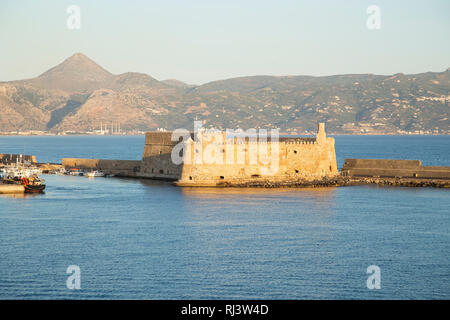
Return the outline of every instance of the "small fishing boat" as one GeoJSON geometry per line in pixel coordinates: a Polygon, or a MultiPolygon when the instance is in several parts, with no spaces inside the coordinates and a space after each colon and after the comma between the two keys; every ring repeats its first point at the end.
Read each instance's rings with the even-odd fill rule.
{"type": "Polygon", "coordinates": [[[28,178],[22,178],[21,180],[23,184],[25,189],[25,193],[42,193],[45,189],[46,185],[45,185],[43,180],[39,178],[35,173],[28,178]]]}
{"type": "Polygon", "coordinates": [[[38,193],[42,193],[45,189],[46,186],[44,182],[37,174],[22,168],[17,167],[13,168],[7,168],[2,170],[1,178],[0,182],[4,190],[8,185],[12,192],[38,193]]]}
{"type": "Polygon", "coordinates": [[[83,176],[84,174],[83,172],[76,168],[74,168],[70,170],[69,174],[73,176],[83,176]]]}
{"type": "Polygon", "coordinates": [[[105,174],[101,171],[97,170],[93,170],[95,171],[92,171],[88,173],[87,174],[88,177],[105,177],[105,174]]]}
{"type": "Polygon", "coordinates": [[[56,174],[59,175],[67,175],[70,173],[64,168],[60,168],[57,172],[56,170],[56,174]]]}

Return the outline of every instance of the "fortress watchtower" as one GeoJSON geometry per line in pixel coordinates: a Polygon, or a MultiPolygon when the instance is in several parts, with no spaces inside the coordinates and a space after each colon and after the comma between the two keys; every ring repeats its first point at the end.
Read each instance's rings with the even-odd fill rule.
{"type": "Polygon", "coordinates": [[[322,143],[326,142],[325,124],[323,123],[319,123],[318,125],[318,129],[317,133],[316,138],[317,143],[322,143]]]}

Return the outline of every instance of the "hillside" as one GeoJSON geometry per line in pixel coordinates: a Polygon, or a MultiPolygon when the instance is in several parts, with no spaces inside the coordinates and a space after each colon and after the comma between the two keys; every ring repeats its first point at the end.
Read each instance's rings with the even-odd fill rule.
{"type": "Polygon", "coordinates": [[[159,81],[148,75],[139,73],[112,74],[81,53],[77,53],[36,78],[20,81],[0,82],[0,132],[39,130],[52,132],[71,131],[85,132],[99,129],[101,123],[120,123],[121,130],[149,130],[161,127],[171,129],[182,127],[192,129],[194,119],[204,120],[206,125],[221,128],[279,127],[283,132],[302,133],[315,131],[317,121],[327,122],[327,131],[335,133],[450,133],[449,111],[450,93],[450,69],[437,73],[430,72],[410,75],[400,74],[391,75],[353,74],[322,77],[302,76],[260,76],[244,77],[211,82],[200,86],[189,85],[174,79],[159,81]]]}

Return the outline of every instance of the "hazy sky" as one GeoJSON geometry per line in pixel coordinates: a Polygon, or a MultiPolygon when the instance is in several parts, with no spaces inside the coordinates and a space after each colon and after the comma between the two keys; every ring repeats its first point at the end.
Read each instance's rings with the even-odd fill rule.
{"type": "Polygon", "coordinates": [[[323,75],[350,73],[392,74],[397,72],[412,73],[444,70],[450,66],[450,0],[405,1],[399,0],[346,1],[342,0],[317,1],[189,0],[140,1],[134,0],[85,1],[45,0],[38,1],[0,0],[0,81],[23,79],[37,76],[77,52],[82,52],[114,74],[132,71],[147,73],[160,80],[174,78],[190,83],[199,84],[215,80],[248,75],[323,75]],[[81,8],[81,30],[69,30],[65,24],[69,15],[66,10],[73,3],[81,8]],[[369,5],[378,5],[381,11],[381,30],[369,30],[365,24],[369,16],[366,11],[369,5]]]}

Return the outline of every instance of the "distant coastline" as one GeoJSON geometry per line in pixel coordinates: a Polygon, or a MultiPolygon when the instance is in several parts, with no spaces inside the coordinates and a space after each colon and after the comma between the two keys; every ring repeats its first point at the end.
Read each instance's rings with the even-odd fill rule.
{"type": "MultiPolygon", "coordinates": [[[[142,136],[146,133],[153,130],[149,130],[147,131],[136,131],[119,134],[101,134],[85,132],[62,132],[58,133],[44,132],[35,133],[7,132],[0,132],[0,136],[63,136],[103,136],[107,137],[116,136],[142,136]]],[[[450,133],[415,133],[411,132],[407,133],[378,132],[364,133],[340,133],[330,132],[329,135],[332,136],[446,136],[450,135],[450,133]]],[[[309,132],[299,133],[294,134],[286,132],[280,132],[280,135],[285,136],[314,136],[314,134],[309,132]]]]}
{"type": "Polygon", "coordinates": [[[76,53],[55,67],[32,79],[0,82],[0,134],[34,135],[63,134],[128,133],[134,134],[157,129],[192,128],[193,121],[202,121],[205,127],[213,127],[222,130],[229,128],[279,128],[281,133],[294,135],[315,133],[314,123],[325,122],[330,134],[384,135],[425,134],[450,134],[450,70],[412,74],[397,73],[393,75],[353,74],[326,76],[248,76],[215,81],[200,85],[191,85],[175,80],[158,80],[147,74],[132,72],[112,74],[82,53],[76,53]]]}

